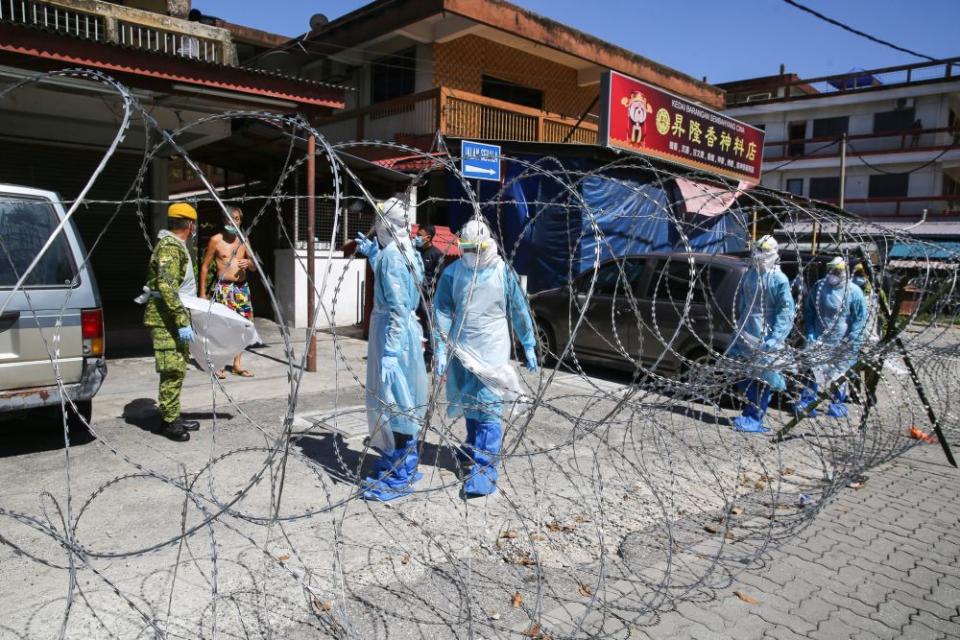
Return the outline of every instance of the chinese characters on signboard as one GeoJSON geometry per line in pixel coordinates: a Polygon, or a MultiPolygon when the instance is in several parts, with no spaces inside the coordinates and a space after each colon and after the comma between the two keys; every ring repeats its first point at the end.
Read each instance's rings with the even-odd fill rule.
{"type": "Polygon", "coordinates": [[[764,133],[760,130],[698,105],[648,84],[612,71],[608,71],[603,75],[600,144],[668,160],[699,169],[710,171],[753,184],[760,181],[764,133]]]}

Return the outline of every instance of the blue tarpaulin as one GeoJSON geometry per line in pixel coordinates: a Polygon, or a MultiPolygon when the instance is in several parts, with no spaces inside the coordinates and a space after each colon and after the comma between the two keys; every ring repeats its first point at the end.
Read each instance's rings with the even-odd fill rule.
{"type": "Polygon", "coordinates": [[[913,244],[898,243],[893,245],[888,255],[889,259],[920,259],[943,260],[955,260],[960,259],[960,242],[952,241],[940,241],[934,242],[924,241],[913,244]]]}
{"type": "MultiPolygon", "coordinates": [[[[520,163],[510,163],[505,176],[506,188],[495,203],[501,185],[493,183],[480,185],[481,210],[501,239],[505,252],[519,274],[528,275],[527,287],[531,293],[560,286],[596,263],[614,257],[640,253],[689,251],[711,253],[727,253],[746,249],[745,212],[738,210],[715,216],[688,215],[678,191],[670,182],[651,182],[628,172],[590,176],[580,182],[574,195],[564,186],[576,180],[577,174],[569,174],[574,179],[566,182],[561,172],[589,170],[588,162],[582,159],[565,159],[560,167],[549,167],[550,175],[528,172],[520,163]]],[[[457,231],[471,215],[469,206],[463,205],[450,209],[450,226],[457,231]]],[[[447,188],[464,197],[460,185],[451,177],[447,188]]],[[[526,161],[533,163],[538,159],[527,157],[526,161]]]]}

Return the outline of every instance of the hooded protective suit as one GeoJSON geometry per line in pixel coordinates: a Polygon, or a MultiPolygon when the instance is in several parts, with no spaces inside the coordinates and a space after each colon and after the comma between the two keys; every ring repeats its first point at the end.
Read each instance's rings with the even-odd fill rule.
{"type": "Polygon", "coordinates": [[[738,385],[746,395],[748,402],[741,417],[734,419],[734,429],[748,432],[766,432],[763,421],[773,391],[784,391],[787,385],[779,369],[786,340],[792,328],[795,306],[788,277],[779,269],[778,244],[770,235],[758,240],[752,259],[753,263],[741,279],[736,296],[737,328],[735,338],[728,351],[728,355],[746,361],[752,369],[750,378],[742,381],[738,385]]]}
{"type": "Polygon", "coordinates": [[[474,463],[463,487],[466,495],[488,495],[496,490],[497,465],[502,439],[501,416],[505,402],[512,409],[522,392],[518,376],[510,360],[511,344],[511,325],[524,349],[527,369],[537,370],[536,333],[526,298],[513,271],[498,256],[496,243],[484,221],[473,219],[466,224],[460,234],[461,259],[445,268],[433,298],[436,334],[435,361],[438,375],[446,374],[446,392],[449,417],[466,416],[467,434],[462,461],[474,463]]]}
{"type": "Polygon", "coordinates": [[[408,206],[401,200],[393,198],[381,204],[381,213],[376,224],[377,243],[358,238],[361,252],[366,251],[375,275],[374,307],[371,316],[369,333],[366,386],[366,403],[371,445],[383,452],[363,496],[369,499],[390,500],[410,493],[417,476],[417,435],[425,412],[427,399],[427,378],[422,353],[422,331],[415,312],[420,300],[420,289],[423,279],[423,265],[409,238],[408,206]]]}
{"type": "MultiPolygon", "coordinates": [[[[804,314],[807,348],[816,362],[812,368],[813,380],[802,392],[800,401],[795,404],[795,410],[802,411],[815,400],[820,385],[828,385],[842,376],[856,363],[863,340],[869,314],[863,290],[845,277],[845,265],[841,262],[831,262],[831,274],[816,283],[805,303],[804,314]]],[[[840,386],[836,391],[827,412],[831,417],[843,417],[847,415],[845,384],[840,386]]]]}

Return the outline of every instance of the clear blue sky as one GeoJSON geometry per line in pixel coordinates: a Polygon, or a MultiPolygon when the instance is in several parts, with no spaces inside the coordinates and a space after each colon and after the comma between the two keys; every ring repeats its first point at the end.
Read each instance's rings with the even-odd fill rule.
{"type": "MultiPolygon", "coordinates": [[[[514,0],[515,4],[587,32],[693,76],[718,82],[777,73],[780,62],[804,77],[846,72],[854,68],[873,68],[903,64],[920,60],[843,31],[778,0],[545,0],[514,0]]],[[[803,4],[882,39],[937,58],[960,55],[960,0],[802,0],[803,4]]],[[[308,30],[309,18],[313,13],[325,13],[331,20],[368,2],[344,0],[193,0],[194,7],[208,14],[245,25],[294,37],[308,30]]]]}

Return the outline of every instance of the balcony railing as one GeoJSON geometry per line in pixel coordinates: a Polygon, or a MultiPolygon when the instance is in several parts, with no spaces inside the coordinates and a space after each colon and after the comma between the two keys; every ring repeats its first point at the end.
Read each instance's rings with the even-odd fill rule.
{"type": "Polygon", "coordinates": [[[118,21],[119,39],[120,44],[147,50],[215,63],[219,63],[222,58],[219,43],[212,40],[122,21],[118,21]]]}
{"type": "MultiPolygon", "coordinates": [[[[960,215],[960,195],[946,195],[942,196],[877,197],[869,198],[845,198],[844,209],[867,218],[898,217],[921,217],[925,210],[930,216],[943,215],[960,215]]],[[[839,204],[839,199],[829,199],[824,201],[833,204],[839,204]]]]}
{"type": "Polygon", "coordinates": [[[797,100],[812,99],[826,95],[856,93],[865,91],[947,79],[960,75],[960,57],[944,59],[868,70],[858,70],[843,74],[804,79],[791,80],[791,76],[784,75],[782,81],[774,80],[763,86],[753,86],[748,90],[732,90],[727,96],[727,108],[749,104],[797,100]]]}
{"type": "Polygon", "coordinates": [[[95,0],[0,0],[0,21],[16,23],[52,31],[66,35],[101,42],[108,42],[145,50],[214,63],[236,64],[236,52],[229,33],[222,29],[146,11],[95,0]]]}
{"type": "MultiPolygon", "coordinates": [[[[922,128],[863,134],[847,135],[848,154],[863,155],[872,155],[888,153],[926,151],[939,152],[953,146],[957,146],[960,135],[960,128],[945,128],[922,128]]],[[[764,163],[792,159],[840,156],[840,137],[834,136],[817,137],[764,142],[764,163]]]]}
{"type": "Polygon", "coordinates": [[[577,119],[538,110],[466,92],[441,87],[340,114],[329,119],[318,127],[319,131],[333,141],[360,139],[383,140],[429,136],[439,131],[448,136],[465,138],[516,141],[597,144],[598,126],[594,120],[586,119],[577,127],[577,119]]]}
{"type": "Polygon", "coordinates": [[[98,41],[106,40],[105,19],[101,16],[47,3],[28,0],[0,0],[0,21],[13,22],[54,31],[67,35],[98,41]]]}

